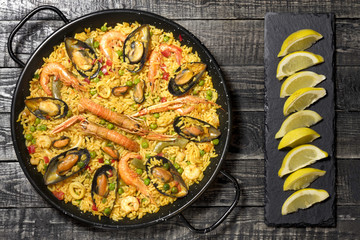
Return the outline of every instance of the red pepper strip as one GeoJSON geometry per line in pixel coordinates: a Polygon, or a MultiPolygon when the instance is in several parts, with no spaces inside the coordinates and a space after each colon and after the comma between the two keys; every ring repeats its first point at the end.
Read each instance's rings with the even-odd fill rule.
{"type": "Polygon", "coordinates": [[[109,176],[107,177],[112,177],[113,175],[112,170],[107,171],[109,172],[109,176]]]}
{"type": "Polygon", "coordinates": [[[88,166],[87,166],[84,168],[88,170],[91,171],[91,168],[88,166]]]}
{"type": "Polygon", "coordinates": [[[162,103],[167,101],[166,97],[162,97],[160,101],[162,103]]]}
{"type": "Polygon", "coordinates": [[[181,35],[179,35],[179,41],[182,41],[183,39],[181,35]]]}
{"type": "Polygon", "coordinates": [[[98,62],[103,63],[103,60],[102,59],[98,59],[98,62]]]}
{"type": "Polygon", "coordinates": [[[106,66],[103,66],[103,68],[102,66],[100,70],[104,73],[102,74],[107,75],[109,74],[107,69],[106,66]]]}
{"type": "Polygon", "coordinates": [[[29,154],[31,154],[35,153],[36,146],[35,145],[31,145],[27,147],[29,154]]]}
{"type": "Polygon", "coordinates": [[[86,78],[83,80],[89,84],[90,82],[91,81],[87,78],[86,78]]]}
{"type": "Polygon", "coordinates": [[[44,161],[46,164],[49,163],[49,159],[46,155],[44,158],[44,161]]]}
{"type": "Polygon", "coordinates": [[[169,80],[169,78],[170,74],[166,72],[163,72],[163,79],[165,80],[169,80]]]}
{"type": "Polygon", "coordinates": [[[113,164],[116,160],[117,159],[112,159],[111,163],[112,162],[113,164]]]}
{"type": "Polygon", "coordinates": [[[112,66],[112,61],[108,59],[106,62],[106,65],[111,66],[112,66]]]}
{"type": "Polygon", "coordinates": [[[157,156],[163,157],[165,155],[162,153],[158,153],[157,156]]]}
{"type": "Polygon", "coordinates": [[[99,158],[98,161],[100,163],[104,163],[104,162],[103,158],[99,158]]]}
{"type": "Polygon", "coordinates": [[[164,50],[166,51],[162,51],[161,54],[165,57],[167,58],[171,56],[171,51],[169,50],[164,50]]]}
{"type": "Polygon", "coordinates": [[[53,191],[53,195],[59,200],[63,200],[64,198],[64,193],[61,191],[53,191]]]}
{"type": "Polygon", "coordinates": [[[94,211],[98,211],[98,210],[95,204],[92,205],[92,210],[94,211]]]}

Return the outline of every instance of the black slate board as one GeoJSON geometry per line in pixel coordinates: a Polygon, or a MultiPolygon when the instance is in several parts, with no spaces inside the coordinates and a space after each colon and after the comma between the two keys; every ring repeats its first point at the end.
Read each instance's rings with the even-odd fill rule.
{"type": "Polygon", "coordinates": [[[334,38],[333,32],[334,26],[334,16],[331,14],[302,14],[280,13],[267,13],[265,17],[265,49],[264,53],[265,67],[265,169],[266,175],[265,198],[265,221],[268,226],[294,226],[298,227],[311,226],[335,226],[335,171],[334,138],[335,130],[334,121],[335,117],[334,88],[333,76],[334,38]],[[283,216],[281,214],[281,209],[284,202],[294,191],[282,191],[283,185],[286,176],[282,178],[278,177],[278,171],[281,167],[282,161],[288,150],[277,151],[279,141],[274,138],[282,123],[287,118],[283,116],[283,106],[287,98],[279,98],[280,90],[281,86],[284,81],[279,81],[276,77],[276,72],[277,66],[281,58],[277,57],[283,41],[292,33],[301,29],[312,29],[322,34],[324,38],[306,50],[320,55],[324,57],[325,62],[319,65],[306,69],[326,76],[326,80],[316,86],[326,88],[327,95],[308,108],[317,112],[323,117],[323,120],[311,128],[320,134],[322,137],[311,143],[329,153],[329,157],[314,164],[308,167],[321,169],[326,171],[325,175],[319,178],[309,186],[310,188],[325,189],[331,196],[323,202],[315,204],[310,208],[283,216]]]}

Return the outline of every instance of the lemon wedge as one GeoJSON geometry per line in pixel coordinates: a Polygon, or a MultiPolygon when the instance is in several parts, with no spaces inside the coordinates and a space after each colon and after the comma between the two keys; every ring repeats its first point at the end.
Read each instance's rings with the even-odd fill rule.
{"type": "Polygon", "coordinates": [[[287,198],[282,207],[282,215],[286,215],[290,213],[296,212],[300,209],[304,209],[308,208],[316,203],[322,202],[323,201],[329,197],[329,195],[327,191],[326,190],[309,188],[304,188],[306,189],[299,190],[294,193],[287,198]]]}
{"type": "Polygon", "coordinates": [[[310,110],[302,110],[300,111],[295,113],[289,116],[282,124],[279,130],[276,134],[275,137],[276,139],[281,138],[287,133],[292,130],[303,127],[309,127],[319,122],[322,118],[319,114],[314,111],[310,110]]]}
{"type": "Polygon", "coordinates": [[[315,65],[324,62],[324,60],[322,56],[310,52],[304,51],[298,51],[290,54],[284,57],[279,63],[277,69],[276,77],[281,81],[284,77],[289,76],[301,70],[315,65]]]}
{"type": "Polygon", "coordinates": [[[321,82],[326,79],[325,75],[321,75],[311,71],[302,71],[292,75],[285,80],[281,87],[280,93],[280,97],[283,98],[287,96],[289,96],[296,91],[302,88],[310,87],[314,87],[315,86],[321,82]]]}
{"type": "Polygon", "coordinates": [[[283,186],[283,190],[285,191],[290,190],[297,190],[308,187],[313,181],[319,177],[324,175],[327,172],[325,171],[313,168],[304,168],[299,170],[298,170],[289,175],[289,176],[285,181],[283,186]]]}
{"type": "Polygon", "coordinates": [[[297,128],[287,133],[281,140],[278,146],[278,150],[289,147],[293,148],[300,145],[311,142],[316,139],[320,137],[320,135],[315,131],[309,128],[297,128]]]}
{"type": "Polygon", "coordinates": [[[311,29],[302,29],[291,34],[287,37],[283,43],[280,51],[277,57],[281,57],[295,51],[299,51],[304,50],[312,46],[312,45],[323,37],[321,34],[311,29]]]}
{"type": "Polygon", "coordinates": [[[283,111],[284,116],[286,116],[293,112],[303,110],[326,95],[326,90],[323,88],[318,88],[306,87],[308,88],[303,88],[298,90],[291,95],[285,102],[284,106],[283,111]]]}
{"type": "Polygon", "coordinates": [[[283,160],[282,165],[278,173],[279,177],[282,177],[286,175],[299,169],[309,165],[312,164],[317,161],[325,158],[328,157],[328,153],[313,145],[309,144],[305,144],[297,147],[293,149],[287,153],[283,160]]]}

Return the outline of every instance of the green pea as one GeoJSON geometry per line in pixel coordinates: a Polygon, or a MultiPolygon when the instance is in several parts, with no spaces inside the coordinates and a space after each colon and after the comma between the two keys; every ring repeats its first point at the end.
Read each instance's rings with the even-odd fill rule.
{"type": "Polygon", "coordinates": [[[75,200],[75,201],[79,206],[81,204],[81,200],[75,200]]]}
{"type": "Polygon", "coordinates": [[[219,143],[219,139],[215,139],[213,141],[212,139],[212,143],[215,145],[218,145],[219,143]]]}
{"type": "Polygon", "coordinates": [[[119,196],[120,195],[124,193],[124,189],[121,187],[119,187],[118,192],[119,196]]]}
{"type": "Polygon", "coordinates": [[[108,142],[107,145],[109,147],[113,147],[114,146],[112,142],[108,142]]]}
{"type": "Polygon", "coordinates": [[[33,139],[33,135],[31,134],[27,134],[26,133],[25,138],[27,141],[31,141],[33,139]]]}
{"type": "Polygon", "coordinates": [[[200,92],[198,90],[194,89],[193,92],[194,95],[196,95],[200,92]]]}
{"type": "Polygon", "coordinates": [[[103,198],[102,201],[102,203],[106,203],[107,199],[105,198],[103,198]]]}
{"type": "Polygon", "coordinates": [[[168,190],[170,189],[170,185],[167,183],[166,182],[163,186],[163,190],[167,191],[168,190]]]}
{"type": "Polygon", "coordinates": [[[138,79],[137,77],[134,81],[134,84],[138,84],[140,81],[139,77],[138,79]]]}
{"type": "Polygon", "coordinates": [[[144,178],[144,183],[146,186],[150,184],[150,180],[151,179],[147,178],[145,180],[144,178]]]}
{"type": "Polygon", "coordinates": [[[115,183],[110,183],[109,186],[109,190],[112,191],[115,189],[115,183]]]}
{"type": "Polygon", "coordinates": [[[38,125],[39,124],[41,120],[38,118],[36,118],[35,121],[35,125],[38,125]]]}
{"type": "Polygon", "coordinates": [[[98,41],[94,41],[93,46],[94,48],[98,48],[99,46],[99,42],[98,41]]]}
{"type": "Polygon", "coordinates": [[[175,168],[178,169],[180,168],[180,165],[179,164],[175,162],[174,165],[175,168]]]}
{"type": "Polygon", "coordinates": [[[212,100],[212,96],[206,95],[206,99],[208,100],[212,100]]]}
{"type": "Polygon", "coordinates": [[[142,148],[148,148],[149,146],[149,145],[147,141],[143,141],[141,144],[142,148]]]}
{"type": "Polygon", "coordinates": [[[78,162],[77,165],[79,168],[80,168],[84,167],[85,163],[81,161],[82,162],[78,162]]]}
{"type": "Polygon", "coordinates": [[[31,132],[35,132],[36,130],[35,126],[31,126],[30,129],[31,132]]]}
{"type": "Polygon", "coordinates": [[[147,153],[146,154],[145,156],[147,159],[151,157],[151,155],[147,153]]]}
{"type": "Polygon", "coordinates": [[[97,83],[101,80],[97,77],[93,79],[92,78],[92,82],[97,83]]]}
{"type": "Polygon", "coordinates": [[[104,164],[109,165],[111,164],[111,161],[109,159],[105,159],[104,162],[104,164]]]}
{"type": "Polygon", "coordinates": [[[179,174],[182,174],[184,170],[182,168],[178,168],[177,170],[179,174]]]}
{"type": "Polygon", "coordinates": [[[103,76],[105,74],[101,71],[99,71],[98,75],[101,76],[103,76]]]}
{"type": "Polygon", "coordinates": [[[95,151],[91,151],[90,153],[90,157],[93,158],[95,158],[97,155],[95,151]]]}
{"type": "Polygon", "coordinates": [[[38,74],[34,74],[34,77],[32,78],[39,79],[40,75],[38,74]]]}
{"type": "Polygon", "coordinates": [[[160,114],[158,113],[154,113],[154,115],[152,115],[156,118],[159,118],[160,116],[160,114]]]}
{"type": "Polygon", "coordinates": [[[110,215],[111,211],[112,210],[108,207],[104,209],[104,214],[106,215],[110,215]]]}
{"type": "Polygon", "coordinates": [[[151,125],[150,123],[150,128],[154,130],[155,129],[158,127],[156,123],[152,123],[151,125]]]}
{"type": "Polygon", "coordinates": [[[200,150],[200,155],[201,157],[205,155],[205,151],[204,150],[200,150]]]}
{"type": "Polygon", "coordinates": [[[118,50],[119,51],[116,51],[117,54],[120,58],[123,54],[122,50],[118,50]]]}
{"type": "Polygon", "coordinates": [[[137,167],[136,172],[138,175],[142,175],[143,171],[142,169],[138,168],[137,167]]]}
{"type": "Polygon", "coordinates": [[[35,144],[36,143],[36,139],[34,137],[31,142],[33,143],[31,144],[35,144]]]}
{"type": "Polygon", "coordinates": [[[127,81],[126,84],[127,86],[131,87],[133,84],[133,82],[131,81],[127,81]]]}
{"type": "Polygon", "coordinates": [[[163,168],[164,166],[164,169],[168,170],[170,168],[170,164],[168,163],[164,163],[163,168]]]}
{"type": "Polygon", "coordinates": [[[124,73],[124,70],[120,70],[118,71],[119,75],[124,75],[125,71],[124,73]]]}
{"type": "Polygon", "coordinates": [[[168,36],[164,36],[163,40],[165,41],[163,42],[168,42],[169,38],[168,36]]]}
{"type": "Polygon", "coordinates": [[[207,95],[212,96],[213,94],[214,93],[210,90],[207,90],[206,93],[207,95]]]}
{"type": "Polygon", "coordinates": [[[203,86],[205,83],[205,81],[204,80],[200,80],[198,84],[199,86],[203,86]]]}
{"type": "Polygon", "coordinates": [[[70,117],[73,115],[73,114],[71,110],[72,109],[69,109],[67,115],[65,116],[70,117]]]}
{"type": "Polygon", "coordinates": [[[108,123],[110,124],[107,124],[107,128],[111,130],[114,129],[114,125],[112,123],[108,123]]]}
{"type": "Polygon", "coordinates": [[[186,161],[187,165],[191,165],[191,162],[190,161],[186,161]]]}
{"type": "Polygon", "coordinates": [[[134,76],[138,74],[135,72],[130,73],[134,76]]]}
{"type": "Polygon", "coordinates": [[[146,198],[142,198],[141,201],[143,203],[147,201],[147,199],[146,198]]]}
{"type": "Polygon", "coordinates": [[[175,194],[178,193],[178,188],[176,187],[172,187],[171,190],[171,192],[175,194]]]}
{"type": "Polygon", "coordinates": [[[103,119],[101,119],[100,122],[101,125],[105,125],[106,123],[107,122],[103,119]]]}
{"type": "Polygon", "coordinates": [[[97,92],[97,90],[96,89],[92,89],[91,88],[90,93],[92,96],[96,94],[97,92]]]}
{"type": "Polygon", "coordinates": [[[107,23],[106,23],[101,27],[101,31],[106,32],[107,30],[107,25],[106,27],[107,23]]]}
{"type": "Polygon", "coordinates": [[[175,156],[173,156],[171,157],[170,158],[171,161],[175,161],[175,156]]]}
{"type": "Polygon", "coordinates": [[[45,131],[47,130],[47,126],[43,124],[42,125],[38,125],[37,128],[38,130],[45,131]]]}

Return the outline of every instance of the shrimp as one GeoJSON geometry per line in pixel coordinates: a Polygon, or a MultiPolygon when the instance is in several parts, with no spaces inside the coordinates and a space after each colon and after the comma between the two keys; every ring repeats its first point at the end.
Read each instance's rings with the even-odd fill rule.
{"type": "Polygon", "coordinates": [[[127,132],[137,135],[142,136],[150,140],[154,140],[171,141],[175,140],[175,137],[151,132],[147,129],[143,127],[140,123],[131,117],[121,114],[112,111],[86,98],[82,98],[79,103],[81,108],[89,111],[93,114],[110,122],[116,125],[121,129],[127,132]]]}
{"type": "Polygon", "coordinates": [[[191,180],[195,180],[196,179],[200,176],[201,172],[201,170],[194,165],[189,165],[184,168],[184,173],[183,171],[184,176],[191,180]]]}
{"type": "Polygon", "coordinates": [[[132,211],[137,211],[139,208],[139,202],[137,198],[133,196],[127,196],[121,200],[121,209],[127,213],[131,212],[132,211]]]}
{"type": "Polygon", "coordinates": [[[44,66],[40,75],[40,83],[44,91],[50,96],[52,95],[52,91],[50,89],[48,85],[50,81],[50,76],[56,76],[56,82],[59,78],[65,85],[71,86],[80,91],[85,91],[86,89],[78,80],[75,76],[73,76],[69,71],[68,72],[64,66],[58,63],[52,62],[54,63],[49,63],[44,66]]]}
{"type": "MultiPolygon", "coordinates": [[[[163,112],[170,110],[174,110],[179,109],[186,104],[199,104],[204,103],[214,105],[218,107],[220,107],[219,105],[211,101],[206,100],[202,98],[193,96],[192,95],[188,95],[188,96],[183,97],[175,99],[176,100],[161,103],[149,107],[145,109],[143,109],[136,113],[131,116],[133,117],[137,117],[152,113],[163,112]]],[[[189,108],[184,110],[180,111],[179,110],[180,114],[185,113],[185,114],[193,110],[193,108],[189,108]]]]}
{"type": "Polygon", "coordinates": [[[175,58],[178,64],[181,65],[182,55],[182,50],[181,48],[174,45],[161,44],[159,47],[159,51],[155,50],[153,50],[150,56],[149,61],[149,65],[148,80],[150,84],[152,92],[154,90],[155,84],[155,78],[159,69],[159,68],[161,61],[162,56],[167,57],[167,58],[173,53],[175,54],[175,58]]]}
{"type": "Polygon", "coordinates": [[[96,136],[113,142],[120,145],[129,150],[134,152],[138,152],[140,149],[140,147],[138,143],[113,130],[110,130],[88,121],[82,116],[74,116],[69,119],[56,127],[51,133],[52,134],[53,134],[57,133],[69,127],[79,121],[80,121],[82,129],[87,133],[92,134],[96,136]]]}
{"type": "Polygon", "coordinates": [[[120,32],[116,31],[110,31],[106,33],[102,36],[102,37],[99,44],[100,50],[105,56],[107,59],[112,60],[112,58],[113,46],[120,41],[123,43],[125,40],[126,38],[127,37],[120,32]]]}
{"type": "Polygon", "coordinates": [[[144,195],[149,198],[150,198],[151,202],[155,203],[154,199],[153,198],[150,194],[148,187],[144,184],[143,180],[138,176],[138,174],[131,169],[130,168],[128,164],[128,160],[136,158],[141,159],[141,155],[134,153],[126,153],[120,160],[118,164],[118,172],[121,178],[127,185],[131,185],[135,187],[144,195]]]}

